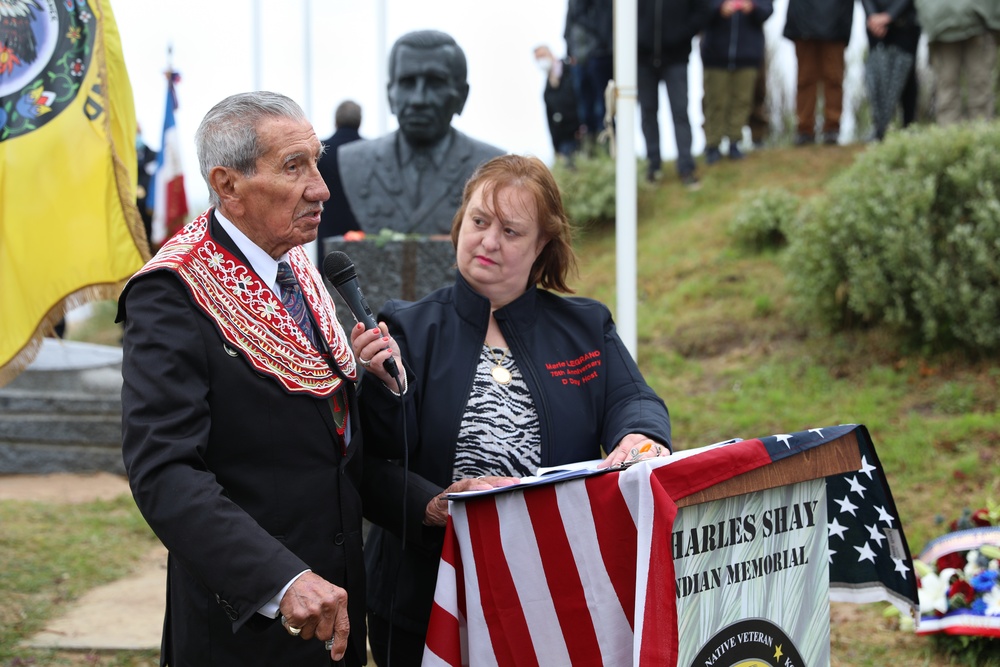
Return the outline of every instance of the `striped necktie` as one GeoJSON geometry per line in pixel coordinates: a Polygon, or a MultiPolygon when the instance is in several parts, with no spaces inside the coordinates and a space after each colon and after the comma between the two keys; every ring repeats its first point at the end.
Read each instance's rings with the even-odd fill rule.
{"type": "Polygon", "coordinates": [[[284,306],[299,327],[318,349],[318,344],[313,325],[308,313],[306,304],[300,286],[295,277],[290,266],[287,262],[282,261],[278,265],[277,280],[281,289],[281,299],[284,306]]]}

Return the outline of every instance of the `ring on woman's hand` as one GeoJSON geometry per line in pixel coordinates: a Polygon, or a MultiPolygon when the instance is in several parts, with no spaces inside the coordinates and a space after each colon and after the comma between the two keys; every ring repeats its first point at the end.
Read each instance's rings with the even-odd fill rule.
{"type": "Polygon", "coordinates": [[[362,367],[366,368],[370,367],[371,363],[371,360],[364,360],[359,354],[357,358],[358,361],[362,367]]]}

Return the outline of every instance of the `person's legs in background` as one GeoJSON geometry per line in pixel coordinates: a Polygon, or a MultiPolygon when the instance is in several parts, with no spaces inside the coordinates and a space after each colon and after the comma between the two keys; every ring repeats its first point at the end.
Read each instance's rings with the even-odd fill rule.
{"type": "Polygon", "coordinates": [[[966,86],[968,105],[968,120],[988,120],[993,118],[995,100],[994,88],[996,75],[995,68],[997,60],[997,44],[992,32],[987,31],[973,38],[966,43],[963,68],[966,74],[966,86]]]}
{"type": "Polygon", "coordinates": [[[591,152],[596,145],[598,136],[604,127],[605,104],[604,97],[606,87],[613,74],[612,56],[592,56],[574,66],[574,89],[578,96],[578,110],[580,121],[586,128],[586,136],[580,138],[587,152],[591,152]]]}
{"type": "Polygon", "coordinates": [[[637,67],[637,94],[640,111],[640,124],[646,147],[647,163],[647,181],[655,181],[655,174],[660,171],[662,165],[660,147],[660,138],[658,120],[659,84],[660,80],[657,68],[641,59],[637,67]]]}
{"type": "Polygon", "coordinates": [[[893,44],[913,57],[913,62],[907,74],[906,82],[900,96],[900,106],[902,110],[902,127],[907,127],[916,121],[918,112],[919,94],[919,83],[917,77],[917,55],[921,34],[919,26],[914,25],[896,29],[891,27],[886,37],[887,43],[893,44]]]}
{"type": "Polygon", "coordinates": [[[571,69],[571,78],[577,102],[578,115],[582,130],[586,130],[579,138],[585,151],[589,149],[587,138],[596,130],[589,124],[593,111],[593,96],[590,87],[590,80],[587,74],[587,61],[581,62],[577,61],[571,69]]]}
{"type": "Polygon", "coordinates": [[[907,80],[902,91],[900,99],[900,103],[902,110],[902,125],[904,128],[915,122],[917,115],[917,108],[919,91],[916,73],[916,61],[909,70],[907,80]]]}
{"type": "Polygon", "coordinates": [[[757,76],[757,68],[742,68],[727,72],[729,94],[724,124],[725,132],[729,139],[729,159],[742,159],[743,155],[738,145],[742,139],[744,126],[753,106],[754,87],[757,76]]]}
{"type": "Polygon", "coordinates": [[[765,58],[757,71],[753,90],[752,107],[747,123],[750,128],[752,141],[755,147],[759,148],[763,146],[769,134],[770,128],[770,122],[767,104],[767,67],[765,58]]]}
{"type": "Polygon", "coordinates": [[[846,43],[834,41],[821,41],[820,46],[820,64],[821,70],[820,77],[823,82],[824,112],[823,139],[824,144],[835,144],[839,142],[840,123],[843,103],[843,86],[845,67],[845,59],[846,43]]]}
{"type": "Polygon", "coordinates": [[[724,134],[725,118],[725,107],[729,94],[727,87],[727,71],[720,68],[705,68],[703,73],[704,79],[703,104],[704,123],[703,127],[706,141],[705,154],[705,164],[710,165],[716,163],[721,159],[719,145],[724,134]]]}
{"type": "Polygon", "coordinates": [[[677,157],[676,168],[678,174],[686,185],[693,185],[697,182],[694,176],[695,164],[691,151],[692,141],[692,133],[688,111],[688,82],[687,63],[665,65],[663,72],[663,78],[666,84],[668,99],[670,104],[677,148],[677,157]]]}
{"type": "Polygon", "coordinates": [[[813,40],[795,40],[795,45],[797,64],[796,110],[797,122],[797,134],[795,140],[796,145],[806,145],[814,143],[818,80],[820,75],[819,56],[819,43],[813,40]]]}
{"type": "Polygon", "coordinates": [[[944,126],[959,123],[962,119],[961,79],[962,59],[962,43],[933,42],[929,44],[929,59],[934,73],[935,83],[935,97],[936,119],[938,124],[944,126]]]}
{"type": "Polygon", "coordinates": [[[594,141],[604,128],[604,123],[606,110],[605,99],[605,92],[608,82],[613,76],[613,60],[611,55],[591,57],[587,62],[586,75],[589,81],[588,87],[594,97],[591,112],[591,117],[587,119],[588,130],[594,141]]]}

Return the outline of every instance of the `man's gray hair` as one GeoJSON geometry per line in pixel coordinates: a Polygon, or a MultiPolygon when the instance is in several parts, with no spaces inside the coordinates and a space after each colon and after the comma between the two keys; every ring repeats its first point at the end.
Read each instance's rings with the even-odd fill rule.
{"type": "Polygon", "coordinates": [[[208,175],[213,167],[221,166],[237,170],[247,177],[256,173],[256,162],[268,149],[259,142],[258,129],[263,120],[271,118],[288,118],[294,120],[307,120],[302,108],[291,99],[278,93],[263,91],[235,94],[216,104],[204,117],[196,132],[195,140],[201,175],[209,188],[210,205],[218,206],[220,201],[217,193],[212,190],[208,175]]]}

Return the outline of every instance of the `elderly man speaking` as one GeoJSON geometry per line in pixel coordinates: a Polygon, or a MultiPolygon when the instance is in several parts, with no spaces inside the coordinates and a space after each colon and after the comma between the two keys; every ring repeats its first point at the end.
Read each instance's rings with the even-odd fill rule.
{"type": "MultiPolygon", "coordinates": [[[[212,207],[181,230],[128,282],[119,301],[119,319],[125,322],[123,352],[123,456],[133,495],[141,512],[169,552],[161,666],[206,666],[362,664],[366,661],[361,512],[358,490],[361,454],[355,389],[356,357],[335,315],[333,302],[302,245],[314,239],[328,191],[316,166],[323,147],[298,104],[280,94],[257,92],[229,96],[209,111],[195,135],[201,171],[210,189],[212,207]]],[[[385,335],[385,344],[400,364],[396,342],[385,335]]],[[[378,363],[370,371],[381,377],[385,372],[378,363]]]]}

